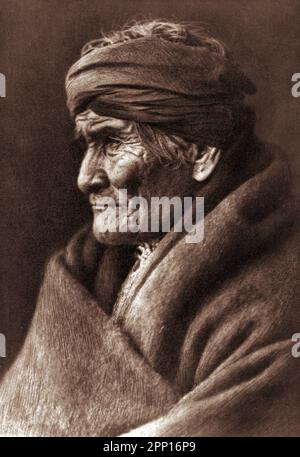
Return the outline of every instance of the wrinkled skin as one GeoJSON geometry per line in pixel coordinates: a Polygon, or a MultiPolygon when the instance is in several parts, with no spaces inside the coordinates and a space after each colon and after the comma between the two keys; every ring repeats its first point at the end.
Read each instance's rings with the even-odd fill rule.
{"type": "Polygon", "coordinates": [[[76,131],[86,142],[86,151],[81,166],[78,178],[78,185],[81,191],[89,196],[89,200],[92,207],[94,217],[93,228],[94,235],[98,241],[107,244],[134,244],[153,239],[158,237],[159,233],[144,232],[140,231],[136,233],[119,231],[120,222],[121,218],[117,217],[117,231],[112,230],[115,219],[116,209],[112,206],[105,205],[104,197],[113,198],[117,205],[120,200],[119,189],[126,189],[129,205],[132,198],[140,195],[147,200],[149,209],[148,214],[138,209],[134,211],[129,210],[125,215],[127,222],[138,217],[140,222],[146,216],[150,222],[150,197],[169,197],[191,195],[193,184],[192,173],[193,167],[192,163],[182,165],[176,169],[163,166],[157,162],[148,163],[147,152],[143,146],[132,122],[118,119],[100,116],[89,110],[76,116],[76,131]]]}

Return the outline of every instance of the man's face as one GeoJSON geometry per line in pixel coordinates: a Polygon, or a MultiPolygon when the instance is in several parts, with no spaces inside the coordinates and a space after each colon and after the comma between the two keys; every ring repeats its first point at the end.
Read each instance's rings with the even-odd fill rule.
{"type": "Polygon", "coordinates": [[[120,226],[126,222],[128,226],[134,221],[142,222],[143,218],[148,217],[150,228],[151,224],[150,203],[152,197],[182,197],[187,194],[192,185],[192,165],[185,164],[176,169],[164,167],[156,162],[149,163],[147,159],[149,153],[143,146],[132,122],[98,115],[90,110],[76,116],[76,129],[79,135],[84,138],[86,145],[86,151],[81,166],[78,178],[78,185],[81,191],[88,195],[94,216],[93,229],[94,235],[98,241],[107,244],[134,244],[156,238],[160,234],[156,233],[139,231],[135,234],[130,231],[120,231],[120,226]],[[147,214],[134,206],[130,210],[130,202],[135,197],[144,197],[149,204],[149,210],[147,214]],[[127,191],[128,208],[126,212],[119,213],[119,206],[123,201],[121,197],[120,189],[127,191]],[[107,198],[113,199],[115,205],[107,205],[107,198]]]}

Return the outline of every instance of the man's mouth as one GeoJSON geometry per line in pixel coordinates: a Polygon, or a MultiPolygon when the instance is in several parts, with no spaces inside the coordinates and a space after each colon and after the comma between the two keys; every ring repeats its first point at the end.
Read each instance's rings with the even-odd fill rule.
{"type": "Polygon", "coordinates": [[[126,196],[121,194],[121,199],[116,195],[104,195],[98,196],[94,194],[90,194],[89,201],[93,212],[104,213],[108,209],[116,211],[118,215],[123,214],[127,214],[128,217],[139,209],[135,206],[131,207],[129,203],[131,199],[126,192],[126,196]]]}
{"type": "Polygon", "coordinates": [[[120,205],[119,203],[115,202],[114,204],[97,202],[98,203],[94,203],[90,206],[92,207],[92,211],[96,213],[103,213],[109,208],[116,211],[117,216],[121,214],[125,215],[129,217],[134,213],[140,209],[137,207],[130,208],[130,206],[126,205],[120,205]]]}
{"type": "Polygon", "coordinates": [[[92,205],[92,209],[96,211],[103,212],[107,209],[109,208],[113,208],[114,209],[119,207],[119,204],[117,202],[113,204],[106,203],[102,203],[98,202],[100,203],[93,203],[92,205]]]}
{"type": "Polygon", "coordinates": [[[115,208],[119,206],[119,204],[117,200],[114,196],[110,194],[106,195],[102,195],[90,194],[89,199],[89,201],[93,211],[102,212],[103,212],[109,208],[115,208]]]}

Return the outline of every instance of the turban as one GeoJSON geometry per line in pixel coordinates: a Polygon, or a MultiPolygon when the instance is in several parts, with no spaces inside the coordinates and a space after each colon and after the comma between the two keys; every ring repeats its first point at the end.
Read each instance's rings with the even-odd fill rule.
{"type": "Polygon", "coordinates": [[[169,41],[156,37],[146,37],[132,40],[100,48],[93,48],[72,65],[67,74],[66,81],[67,104],[72,116],[88,108],[101,115],[150,124],[167,132],[180,136],[189,141],[200,144],[222,145],[245,121],[245,107],[242,103],[245,93],[253,93],[255,89],[253,85],[232,61],[229,57],[203,46],[191,46],[169,41]]]}

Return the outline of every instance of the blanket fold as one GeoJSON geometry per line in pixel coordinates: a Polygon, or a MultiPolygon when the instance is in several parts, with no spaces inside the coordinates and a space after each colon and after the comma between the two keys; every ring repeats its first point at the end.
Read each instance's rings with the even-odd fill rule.
{"type": "MultiPolygon", "coordinates": [[[[53,256],[47,266],[34,317],[24,345],[14,364],[6,374],[0,388],[0,435],[39,436],[225,436],[296,435],[300,433],[300,362],[291,355],[292,335],[300,331],[298,235],[296,229],[296,208],[290,195],[290,179],[285,161],[278,149],[255,142],[251,151],[241,148],[240,155],[245,162],[234,172],[237,162],[231,160],[229,153],[223,167],[199,194],[204,196],[206,201],[205,236],[203,242],[193,245],[185,243],[183,234],[169,232],[141,268],[139,279],[121,306],[114,306],[114,295],[130,268],[130,248],[123,246],[113,249],[97,244],[88,226],[76,234],[66,248],[53,256]],[[116,280],[109,291],[105,274],[108,268],[116,280]],[[228,176],[234,179],[228,183],[228,176]]],[[[240,144],[232,156],[239,157],[240,144]]]]}

